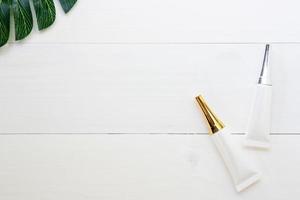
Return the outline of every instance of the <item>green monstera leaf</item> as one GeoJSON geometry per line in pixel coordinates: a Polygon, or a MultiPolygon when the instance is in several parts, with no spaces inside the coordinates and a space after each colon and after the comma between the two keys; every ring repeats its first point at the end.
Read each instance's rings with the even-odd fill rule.
{"type": "Polygon", "coordinates": [[[9,3],[5,3],[0,0],[0,34],[0,47],[5,44],[6,44],[9,38],[9,34],[10,16],[10,7],[9,3]]]}
{"type": "Polygon", "coordinates": [[[32,0],[36,14],[39,31],[46,28],[53,24],[54,20],[55,22],[56,15],[55,6],[52,0],[32,0]]]}
{"type": "MultiPolygon", "coordinates": [[[[31,1],[35,12],[36,17],[39,30],[42,30],[52,25],[56,18],[56,11],[54,2],[51,0],[0,0],[0,47],[6,44],[9,38],[10,32],[10,17],[12,14],[14,18],[15,34],[15,40],[21,40],[28,36],[32,30],[33,26],[33,20],[32,13],[30,5],[30,1],[31,1]]],[[[65,13],[69,12],[78,0],[59,0],[62,7],[65,13]]]]}
{"type": "Polygon", "coordinates": [[[60,2],[64,11],[65,11],[65,13],[69,12],[72,7],[73,7],[77,0],[60,0],[60,2]]]}
{"type": "Polygon", "coordinates": [[[20,40],[25,38],[31,31],[33,26],[33,22],[32,15],[30,7],[29,0],[13,0],[12,9],[13,14],[15,22],[15,28],[16,36],[16,40],[20,40]]]}

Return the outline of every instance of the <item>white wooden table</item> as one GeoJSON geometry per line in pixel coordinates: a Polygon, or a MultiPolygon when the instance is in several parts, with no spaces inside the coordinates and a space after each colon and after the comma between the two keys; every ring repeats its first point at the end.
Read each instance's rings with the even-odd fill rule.
{"type": "Polygon", "coordinates": [[[11,200],[67,200],[99,200],[128,200],[235,199],[298,199],[300,195],[299,184],[300,149],[299,96],[300,32],[300,2],[295,0],[277,1],[259,1],[215,0],[209,1],[187,0],[132,0],[88,1],[80,0],[75,8],[66,17],[58,8],[57,21],[49,30],[38,34],[36,30],[29,38],[19,44],[12,41],[8,46],[0,49],[0,199],[11,200]],[[225,124],[231,127],[237,141],[242,141],[259,72],[266,42],[270,42],[272,47],[270,61],[273,72],[273,96],[272,149],[268,151],[250,151],[264,173],[261,181],[240,194],[236,193],[226,169],[208,137],[206,125],[194,99],[195,95],[202,94],[225,124]]]}

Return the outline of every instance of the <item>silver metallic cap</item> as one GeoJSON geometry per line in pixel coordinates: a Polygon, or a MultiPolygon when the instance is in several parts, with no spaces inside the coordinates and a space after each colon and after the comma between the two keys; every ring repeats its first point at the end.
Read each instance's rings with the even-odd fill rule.
{"type": "Polygon", "coordinates": [[[269,49],[270,45],[268,44],[266,44],[264,56],[263,63],[259,79],[258,84],[268,85],[272,85],[271,80],[271,71],[269,65],[269,49]]]}

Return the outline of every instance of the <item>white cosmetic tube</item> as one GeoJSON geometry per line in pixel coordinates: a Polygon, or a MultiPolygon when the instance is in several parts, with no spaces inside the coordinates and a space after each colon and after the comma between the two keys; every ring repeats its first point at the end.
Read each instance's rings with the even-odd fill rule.
{"type": "Polygon", "coordinates": [[[205,101],[202,96],[198,96],[196,99],[202,110],[206,118],[210,128],[210,136],[221,156],[231,176],[236,189],[239,192],[243,190],[256,182],[260,179],[261,175],[259,171],[255,169],[254,164],[248,156],[242,146],[234,142],[233,137],[228,130],[224,125],[216,116],[207,105],[205,101]]]}
{"type": "Polygon", "coordinates": [[[261,175],[259,172],[252,167],[253,163],[249,162],[249,160],[241,147],[241,146],[235,143],[234,142],[231,137],[234,137],[227,131],[226,127],[220,131],[215,133],[210,136],[212,139],[224,161],[225,164],[231,176],[235,186],[236,190],[239,192],[256,182],[260,179],[261,175]]]}
{"type": "Polygon", "coordinates": [[[270,138],[271,114],[272,88],[270,72],[268,61],[269,49],[269,45],[266,45],[265,55],[264,58],[262,70],[260,76],[256,90],[256,94],[254,102],[250,114],[248,123],[248,127],[246,133],[245,145],[247,146],[259,148],[263,148],[265,149],[270,148],[270,138]]]}

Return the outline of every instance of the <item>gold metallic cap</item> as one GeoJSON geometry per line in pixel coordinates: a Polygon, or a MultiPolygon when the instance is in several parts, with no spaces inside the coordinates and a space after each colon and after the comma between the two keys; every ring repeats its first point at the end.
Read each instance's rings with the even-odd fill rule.
{"type": "Polygon", "coordinates": [[[218,118],[212,111],[208,106],[205,101],[203,97],[200,95],[201,96],[197,96],[196,99],[204,114],[206,118],[210,128],[210,134],[213,134],[224,128],[225,126],[222,121],[221,122],[218,118]]]}

